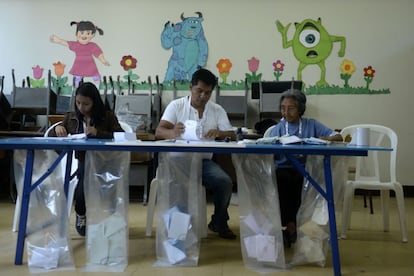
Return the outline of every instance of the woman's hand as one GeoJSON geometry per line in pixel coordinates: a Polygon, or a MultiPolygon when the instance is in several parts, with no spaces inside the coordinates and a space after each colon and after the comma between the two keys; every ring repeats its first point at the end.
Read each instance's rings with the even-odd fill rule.
{"type": "Polygon", "coordinates": [[[96,130],[95,126],[91,125],[91,119],[89,118],[87,119],[86,120],[86,128],[85,132],[87,136],[96,136],[97,134],[97,128],[96,130]]]}
{"type": "Polygon", "coordinates": [[[342,142],[343,140],[342,136],[338,133],[332,136],[322,136],[318,138],[321,139],[329,141],[338,141],[342,142]]]}
{"type": "Polygon", "coordinates": [[[66,137],[68,135],[66,130],[65,127],[64,127],[60,125],[59,125],[55,127],[55,130],[56,136],[61,137],[66,137]]]}

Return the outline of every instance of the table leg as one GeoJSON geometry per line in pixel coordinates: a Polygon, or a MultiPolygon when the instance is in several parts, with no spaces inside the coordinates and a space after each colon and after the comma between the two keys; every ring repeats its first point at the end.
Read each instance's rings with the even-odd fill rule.
{"type": "Polygon", "coordinates": [[[326,191],[313,179],[305,169],[293,155],[286,154],[287,158],[291,161],[300,172],[325,199],[328,205],[329,221],[330,237],[330,241],[332,257],[334,273],[335,276],[340,276],[341,274],[340,262],[338,242],[337,236],[336,221],[335,213],[334,196],[333,185],[332,181],[331,160],[331,155],[324,155],[324,167],[325,181],[326,191]]]}
{"type": "Polygon", "coordinates": [[[341,269],[339,251],[337,234],[336,221],[335,209],[334,200],[334,195],[332,179],[331,164],[331,159],[328,155],[324,157],[324,165],[325,181],[327,197],[326,200],[327,200],[329,217],[330,239],[332,259],[333,263],[334,275],[339,276],[341,275],[341,269]]]}
{"type": "Polygon", "coordinates": [[[66,197],[67,199],[68,197],[69,183],[71,179],[71,173],[72,163],[73,151],[67,151],[66,154],[66,164],[64,182],[64,190],[66,197]]]}
{"type": "Polygon", "coordinates": [[[23,256],[26,231],[28,212],[29,203],[31,190],[31,183],[33,170],[34,158],[34,150],[27,150],[27,156],[26,163],[24,180],[21,198],[21,208],[20,219],[19,223],[17,245],[16,244],[15,265],[21,265],[23,256]]]}

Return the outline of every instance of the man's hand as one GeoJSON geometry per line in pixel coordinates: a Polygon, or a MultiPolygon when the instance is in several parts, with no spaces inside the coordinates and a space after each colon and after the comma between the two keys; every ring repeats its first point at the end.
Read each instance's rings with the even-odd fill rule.
{"type": "Polygon", "coordinates": [[[211,129],[205,134],[204,138],[212,140],[214,140],[220,137],[220,131],[216,129],[211,129]]]}
{"type": "Polygon", "coordinates": [[[185,125],[181,122],[177,122],[179,123],[175,124],[173,129],[175,137],[173,138],[176,138],[180,136],[185,132],[185,125]]]}

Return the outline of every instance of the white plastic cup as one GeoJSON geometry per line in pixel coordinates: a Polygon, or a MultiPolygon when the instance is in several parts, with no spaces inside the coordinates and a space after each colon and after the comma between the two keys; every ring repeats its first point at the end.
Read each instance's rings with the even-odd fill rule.
{"type": "Polygon", "coordinates": [[[369,146],[370,136],[370,129],[368,128],[361,127],[357,128],[354,134],[352,139],[354,144],[358,146],[369,146]]]}

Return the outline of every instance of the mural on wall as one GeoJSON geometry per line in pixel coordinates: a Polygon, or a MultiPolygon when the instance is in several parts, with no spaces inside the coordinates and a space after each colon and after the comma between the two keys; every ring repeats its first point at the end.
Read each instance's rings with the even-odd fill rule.
{"type": "MultiPolygon", "coordinates": [[[[293,61],[297,60],[300,64],[296,65],[291,61],[287,62],[276,57],[271,61],[261,60],[255,56],[244,59],[248,62],[241,65],[236,63],[225,57],[220,58],[216,64],[220,90],[243,90],[250,87],[252,81],[264,81],[263,73],[270,70],[274,81],[292,80],[292,76],[285,73],[286,69],[290,66],[297,68],[297,79],[302,80],[302,71],[308,66],[316,66],[320,71],[320,78],[314,83],[306,83],[303,89],[306,94],[390,94],[390,89],[380,89],[374,90],[370,87],[374,79],[376,72],[372,65],[363,66],[359,72],[353,61],[344,55],[347,46],[345,37],[330,34],[322,23],[319,17],[317,20],[305,19],[299,23],[290,23],[284,25],[277,19],[275,32],[280,34],[280,40],[276,35],[275,45],[281,45],[286,51],[292,51],[294,57],[293,61]],[[325,61],[336,58],[331,54],[335,45],[339,45],[338,56],[343,58],[338,64],[339,84],[335,84],[326,80],[326,72],[325,61]],[[246,70],[243,78],[229,81],[231,72],[236,66],[244,66],[246,70]],[[365,86],[353,86],[352,81],[359,77],[365,82],[365,86]],[[293,37],[289,40],[288,35],[289,30],[293,33],[293,37]],[[295,24],[295,30],[291,28],[291,24],[295,24]],[[263,67],[260,72],[259,66],[263,67]]],[[[201,12],[196,12],[196,16],[186,17],[181,13],[181,22],[175,24],[168,21],[164,26],[161,36],[161,43],[163,48],[172,51],[163,83],[163,90],[188,90],[189,82],[194,71],[206,65],[209,47],[205,37],[202,23],[204,19],[201,12]]],[[[91,41],[97,32],[103,36],[102,30],[89,21],[71,22],[71,26],[76,25],[76,41],[67,41],[54,35],[49,38],[53,42],[66,46],[76,54],[74,63],[69,72],[74,78],[75,88],[82,77],[93,77],[100,89],[114,88],[121,89],[120,93],[138,90],[156,89],[149,76],[145,81],[138,82],[140,76],[132,71],[137,68],[138,60],[133,54],[121,54],[119,65],[125,73],[118,75],[116,85],[111,81],[107,84],[105,80],[100,83],[100,75],[94,59],[98,59],[105,65],[109,65],[104,56],[99,46],[91,41]]],[[[51,76],[52,90],[58,91],[62,94],[70,94],[73,90],[73,84],[68,84],[68,77],[64,75],[66,65],[58,61],[53,64],[55,76],[51,76]]],[[[43,77],[43,67],[37,65],[32,66],[33,78],[27,78],[31,87],[44,87],[46,83],[43,77]]],[[[159,83],[157,75],[156,82],[159,83]]]]}
{"type": "Polygon", "coordinates": [[[248,60],[248,68],[250,72],[251,73],[246,73],[245,75],[247,82],[247,83],[251,84],[251,82],[254,82],[261,81],[262,73],[257,73],[257,72],[259,68],[260,60],[255,57],[252,57],[252,58],[248,60]]]}
{"type": "Polygon", "coordinates": [[[221,89],[226,90],[244,90],[247,84],[250,88],[251,82],[258,81],[262,81],[262,73],[258,73],[259,66],[261,61],[255,57],[251,57],[251,58],[247,60],[247,67],[249,71],[248,73],[245,73],[245,79],[240,81],[234,80],[230,83],[226,82],[230,72],[233,65],[229,58],[222,58],[217,62],[216,66],[218,70],[219,76],[222,80],[221,82],[219,79],[218,83],[221,89]]]}
{"type": "Polygon", "coordinates": [[[352,61],[345,58],[340,66],[340,78],[344,80],[344,84],[343,88],[336,85],[331,85],[325,80],[326,72],[325,61],[331,55],[334,43],[340,43],[340,48],[338,54],[339,57],[345,57],[346,41],[345,37],[333,35],[329,34],[323,25],[320,17],[318,20],[306,19],[299,23],[294,23],[295,27],[295,32],[292,39],[288,40],[287,35],[291,22],[284,26],[278,19],[276,22],[277,28],[282,37],[282,45],[284,49],[291,47],[295,57],[299,62],[297,73],[297,79],[302,81],[302,72],[307,65],[318,65],[321,71],[320,80],[316,82],[316,85],[305,86],[305,92],[308,94],[383,94],[390,93],[389,89],[384,89],[376,91],[369,90],[369,86],[373,79],[375,72],[371,65],[364,68],[364,79],[366,83],[366,87],[350,87],[349,80],[355,71],[355,67],[352,61]]]}
{"type": "Polygon", "coordinates": [[[74,76],[76,88],[83,77],[92,77],[95,83],[99,84],[101,77],[95,62],[94,57],[98,59],[103,65],[109,66],[109,62],[105,58],[101,49],[97,44],[91,41],[95,36],[96,32],[103,36],[103,30],[99,28],[90,21],[82,21],[78,22],[72,21],[69,25],[76,25],[76,41],[70,41],[60,38],[54,34],[50,36],[50,41],[67,47],[75,53],[75,59],[71,69],[70,69],[69,73],[74,76]]]}
{"type": "Polygon", "coordinates": [[[193,73],[200,67],[205,66],[208,56],[208,44],[204,35],[204,31],[202,26],[203,16],[201,12],[196,12],[197,17],[184,17],[183,12],[181,15],[182,22],[174,24],[169,21],[165,23],[164,28],[161,34],[161,43],[163,48],[168,50],[172,48],[172,53],[168,63],[167,71],[165,75],[164,82],[177,81],[186,81],[190,80],[193,73]]]}
{"type": "Polygon", "coordinates": [[[278,31],[281,33],[282,37],[283,48],[287,48],[291,47],[295,57],[299,62],[299,65],[297,71],[297,79],[302,81],[302,72],[307,65],[315,65],[319,66],[321,73],[320,80],[316,83],[317,87],[329,85],[325,78],[326,74],[325,60],[329,57],[332,51],[334,42],[340,42],[340,49],[338,53],[338,57],[343,57],[345,53],[346,42],[345,37],[330,35],[323,26],[320,17],[318,20],[306,19],[299,23],[295,23],[295,32],[292,39],[288,41],[287,33],[291,24],[290,22],[284,27],[278,19],[276,23],[278,31]]]}

